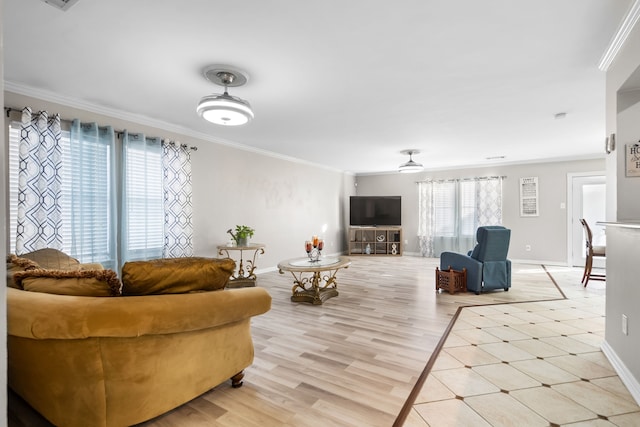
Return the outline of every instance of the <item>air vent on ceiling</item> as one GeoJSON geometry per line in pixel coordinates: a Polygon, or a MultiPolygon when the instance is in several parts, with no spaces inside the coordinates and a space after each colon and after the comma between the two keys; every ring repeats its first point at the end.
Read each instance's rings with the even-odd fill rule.
{"type": "Polygon", "coordinates": [[[44,2],[59,9],[64,11],[68,10],[71,6],[77,2],[79,0],[41,0],[44,2]]]}

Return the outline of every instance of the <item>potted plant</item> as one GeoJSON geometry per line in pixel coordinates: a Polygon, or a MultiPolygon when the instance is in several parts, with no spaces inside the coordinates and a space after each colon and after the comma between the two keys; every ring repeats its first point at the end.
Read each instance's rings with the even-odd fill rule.
{"type": "Polygon", "coordinates": [[[227,233],[229,233],[235,241],[237,246],[249,246],[249,240],[253,235],[255,231],[254,229],[248,226],[244,225],[236,225],[235,230],[235,234],[232,229],[227,230],[227,233]]]}

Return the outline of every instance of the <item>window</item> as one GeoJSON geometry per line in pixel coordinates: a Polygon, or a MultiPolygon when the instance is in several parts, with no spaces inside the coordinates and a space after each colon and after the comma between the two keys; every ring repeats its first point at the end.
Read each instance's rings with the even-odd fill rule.
{"type": "Polygon", "coordinates": [[[146,138],[141,134],[130,134],[125,132],[124,139],[124,157],[125,171],[123,220],[124,225],[123,261],[162,258],[164,239],[164,224],[161,155],[162,151],[161,142],[158,138],[146,138]]]}
{"type": "Polygon", "coordinates": [[[457,216],[458,224],[458,234],[466,237],[471,236],[471,237],[475,236],[475,231],[477,227],[476,212],[476,181],[461,181],[459,184],[459,215],[457,216]]]}
{"type": "Polygon", "coordinates": [[[451,251],[464,253],[473,248],[475,241],[475,233],[478,226],[487,225],[500,225],[502,221],[502,177],[486,177],[464,180],[433,181],[419,182],[419,188],[418,237],[422,256],[437,257],[444,251],[451,251]]]}
{"type": "MultiPolygon", "coordinates": [[[[162,176],[162,147],[160,138],[146,138],[141,134],[124,134],[120,145],[115,139],[113,130],[109,127],[99,127],[94,123],[83,124],[73,121],[72,131],[64,130],[61,138],[62,160],[61,173],[62,185],[60,200],[62,215],[62,246],[61,250],[83,262],[99,262],[106,268],[116,269],[124,261],[162,257],[164,241],[164,222],[162,176]],[[121,255],[117,254],[117,240],[119,223],[122,227],[120,249],[121,255]],[[116,162],[116,143],[122,147],[122,162],[116,162]],[[117,178],[121,178],[122,196],[117,193],[117,178]],[[118,215],[121,210],[122,214],[118,223],[118,215]]],[[[16,240],[20,133],[21,123],[12,122],[9,129],[9,217],[10,252],[16,253],[16,240]]]]}
{"type": "Polygon", "coordinates": [[[13,123],[9,127],[9,169],[8,173],[9,177],[9,201],[8,205],[9,213],[9,227],[10,253],[16,253],[16,236],[15,236],[17,225],[17,210],[18,188],[18,156],[20,132],[19,124],[13,123]]]}
{"type": "Polygon", "coordinates": [[[455,237],[459,235],[468,236],[473,236],[476,228],[475,215],[476,208],[475,193],[475,181],[451,181],[449,182],[439,182],[433,183],[433,198],[435,225],[435,235],[445,237],[455,237]]]}
{"type": "Polygon", "coordinates": [[[63,241],[68,242],[69,250],[65,252],[83,262],[93,262],[100,263],[106,268],[117,268],[117,259],[115,242],[116,230],[115,206],[117,202],[115,187],[115,169],[114,148],[115,142],[113,129],[109,127],[99,127],[94,123],[80,123],[74,120],[70,136],[68,160],[63,163],[62,171],[71,181],[69,189],[63,193],[62,198],[66,204],[70,203],[70,214],[63,223],[69,224],[69,236],[63,241]]]}
{"type": "Polygon", "coordinates": [[[434,183],[433,199],[435,226],[435,235],[452,237],[455,232],[455,182],[446,182],[442,183],[434,183]]]}

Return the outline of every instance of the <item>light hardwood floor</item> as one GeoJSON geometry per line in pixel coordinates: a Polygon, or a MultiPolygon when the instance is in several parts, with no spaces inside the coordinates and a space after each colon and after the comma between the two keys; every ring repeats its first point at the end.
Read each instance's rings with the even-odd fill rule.
{"type": "MultiPolygon", "coordinates": [[[[175,410],[140,425],[145,427],[236,426],[392,426],[459,306],[558,299],[564,296],[542,265],[513,265],[513,287],[509,292],[499,291],[479,295],[436,293],[434,275],[438,260],[407,256],[399,257],[352,257],[352,266],[338,273],[338,288],[340,295],[319,306],[290,302],[292,282],[290,275],[271,272],[259,275],[258,285],[267,289],[273,297],[272,309],[267,314],[254,318],[252,326],[255,348],[255,363],[247,369],[243,387],[235,390],[225,383],[175,410]]],[[[10,426],[47,426],[10,393],[10,426]]],[[[575,273],[578,288],[580,275],[575,273]]]]}

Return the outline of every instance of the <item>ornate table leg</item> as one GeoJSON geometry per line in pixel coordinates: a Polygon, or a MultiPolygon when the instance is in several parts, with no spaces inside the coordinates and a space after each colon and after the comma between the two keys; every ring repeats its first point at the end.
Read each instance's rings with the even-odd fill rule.
{"type": "Polygon", "coordinates": [[[338,296],[336,277],[337,269],[323,276],[321,272],[313,272],[312,277],[304,277],[302,272],[297,274],[292,272],[294,279],[294,285],[292,291],[291,301],[296,302],[308,302],[317,305],[322,305],[324,301],[332,297],[338,296]]]}
{"type": "MultiPolygon", "coordinates": [[[[264,248],[255,249],[252,259],[247,261],[248,266],[246,268],[247,274],[246,278],[256,281],[258,279],[257,278],[254,272],[256,268],[256,263],[255,261],[258,254],[258,253],[263,254],[265,253],[264,248]]],[[[242,270],[242,262],[240,265],[240,269],[242,270]]],[[[239,274],[243,274],[242,272],[239,274]]]]}
{"type": "MultiPolygon", "coordinates": [[[[264,248],[258,248],[254,250],[254,252],[251,260],[244,260],[243,255],[243,249],[237,249],[239,256],[237,272],[235,271],[231,276],[227,288],[246,287],[256,286],[257,277],[255,273],[256,265],[256,257],[260,254],[264,254],[264,248]]],[[[220,248],[218,254],[222,256],[225,255],[230,258],[229,251],[225,248],[220,248]]]]}

